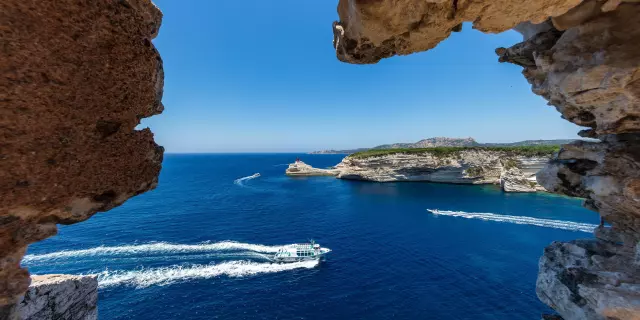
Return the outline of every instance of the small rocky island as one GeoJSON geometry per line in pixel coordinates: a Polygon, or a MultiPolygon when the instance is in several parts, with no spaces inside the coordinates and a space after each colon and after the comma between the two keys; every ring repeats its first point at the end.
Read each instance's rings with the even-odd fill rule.
{"type": "Polygon", "coordinates": [[[449,147],[394,149],[381,149],[359,152],[346,156],[333,170],[316,169],[300,161],[290,165],[287,171],[287,175],[331,175],[341,179],[360,180],[378,182],[414,181],[462,184],[493,184],[500,185],[505,192],[529,192],[544,191],[543,187],[538,184],[535,176],[537,172],[545,166],[553,154],[558,151],[559,146],[525,146],[523,147],[449,147]]]}
{"type": "Polygon", "coordinates": [[[285,172],[289,176],[337,176],[339,173],[339,171],[334,169],[323,169],[315,168],[305,163],[298,159],[293,163],[289,165],[285,172]]]}

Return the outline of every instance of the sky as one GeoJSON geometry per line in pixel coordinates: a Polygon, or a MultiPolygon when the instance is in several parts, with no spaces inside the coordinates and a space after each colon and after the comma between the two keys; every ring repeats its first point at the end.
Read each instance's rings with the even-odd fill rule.
{"type": "Polygon", "coordinates": [[[165,81],[163,103],[166,109],[163,113],[144,120],[139,127],[151,127],[157,142],[170,153],[235,152],[302,152],[315,150],[366,147],[398,142],[414,142],[431,136],[472,137],[481,142],[508,142],[531,139],[577,138],[578,127],[560,118],[560,114],[542,98],[533,94],[519,66],[497,62],[495,47],[508,47],[523,40],[518,33],[510,31],[499,34],[483,34],[465,24],[461,33],[455,33],[430,51],[386,59],[374,65],[350,65],[337,60],[332,44],[332,22],[338,19],[336,9],[337,1],[263,0],[227,1],[219,0],[154,0],[165,16],[158,37],[153,41],[164,61],[165,81]]]}

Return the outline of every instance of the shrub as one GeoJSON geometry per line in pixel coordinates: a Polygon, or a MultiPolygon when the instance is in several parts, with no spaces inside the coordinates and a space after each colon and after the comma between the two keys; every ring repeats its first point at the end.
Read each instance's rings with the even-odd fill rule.
{"type": "Polygon", "coordinates": [[[508,170],[512,168],[514,168],[518,166],[518,162],[514,159],[507,159],[503,161],[503,165],[504,169],[508,170]]]}
{"type": "Polygon", "coordinates": [[[469,167],[469,168],[465,170],[467,176],[472,177],[474,177],[482,175],[484,172],[482,168],[483,167],[469,167]]]}

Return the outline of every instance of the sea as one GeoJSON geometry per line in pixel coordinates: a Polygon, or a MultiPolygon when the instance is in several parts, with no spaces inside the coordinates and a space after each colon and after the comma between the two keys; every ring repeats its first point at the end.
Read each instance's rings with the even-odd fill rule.
{"type": "Polygon", "coordinates": [[[23,263],[33,274],[59,273],[99,275],[99,319],[241,319],[540,319],[540,314],[553,311],[537,300],[535,292],[538,262],[544,247],[552,242],[592,237],[590,231],[598,222],[598,215],[581,207],[580,200],[542,193],[526,194],[505,193],[495,186],[476,186],[413,182],[381,183],[342,180],[331,177],[286,177],[284,171],[298,157],[308,164],[321,168],[337,165],[344,155],[268,154],[166,154],[157,189],[133,198],[111,211],[97,214],[86,222],[60,227],[58,235],[30,246],[23,263]],[[325,260],[277,264],[270,261],[271,255],[284,245],[311,240],[333,250],[325,260]]]}

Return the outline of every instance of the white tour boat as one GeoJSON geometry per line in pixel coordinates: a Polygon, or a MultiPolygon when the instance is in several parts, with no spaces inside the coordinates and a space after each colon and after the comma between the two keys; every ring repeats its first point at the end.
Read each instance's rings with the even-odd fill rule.
{"type": "Polygon", "coordinates": [[[273,260],[280,263],[285,262],[294,262],[312,260],[318,260],[324,257],[327,253],[331,252],[331,249],[323,247],[311,240],[309,243],[294,244],[285,246],[279,249],[275,255],[274,254],[273,260]]]}

